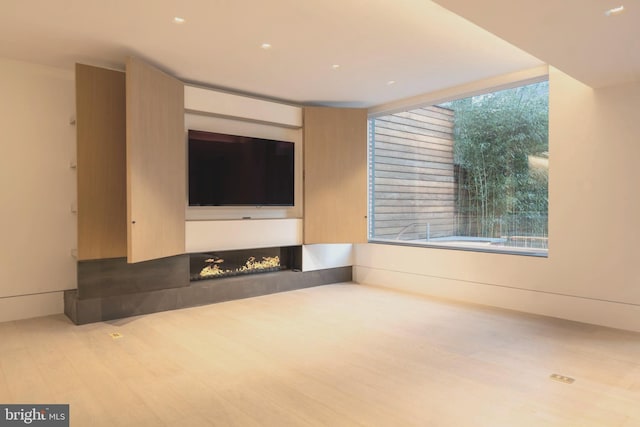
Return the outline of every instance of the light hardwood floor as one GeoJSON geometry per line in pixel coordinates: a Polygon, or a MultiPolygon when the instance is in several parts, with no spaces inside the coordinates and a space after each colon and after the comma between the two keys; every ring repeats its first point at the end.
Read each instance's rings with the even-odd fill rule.
{"type": "Polygon", "coordinates": [[[0,324],[0,403],[70,403],[71,426],[510,426],[640,426],[640,334],[471,305],[463,305],[358,285],[340,284],[84,326],[74,326],[62,315],[0,324]],[[548,378],[553,372],[575,378],[574,384],[564,384],[548,378]],[[113,340],[113,331],[123,335],[113,340]]]}

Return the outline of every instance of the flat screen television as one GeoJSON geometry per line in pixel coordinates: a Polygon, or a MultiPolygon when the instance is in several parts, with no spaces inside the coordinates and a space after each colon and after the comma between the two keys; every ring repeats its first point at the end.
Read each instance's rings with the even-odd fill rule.
{"type": "Polygon", "coordinates": [[[194,130],[188,130],[188,192],[189,206],[294,206],[294,142],[231,135],[194,130]]]}

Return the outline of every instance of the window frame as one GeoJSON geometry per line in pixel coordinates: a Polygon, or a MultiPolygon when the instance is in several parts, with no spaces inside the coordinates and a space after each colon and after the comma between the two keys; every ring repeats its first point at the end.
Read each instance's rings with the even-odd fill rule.
{"type": "MultiPolygon", "coordinates": [[[[547,66],[511,75],[503,76],[429,94],[422,95],[405,100],[369,109],[367,133],[368,137],[367,145],[368,155],[368,212],[367,235],[369,243],[435,249],[441,249],[468,252],[488,253],[502,255],[530,256],[542,258],[549,258],[549,244],[547,240],[547,248],[536,248],[496,246],[490,248],[477,246],[451,245],[428,241],[420,242],[405,241],[372,237],[372,232],[375,224],[374,199],[375,150],[372,138],[372,124],[375,119],[402,112],[408,112],[425,106],[439,106],[445,103],[471,97],[525,86],[550,80],[547,66]]],[[[547,239],[549,238],[550,210],[548,206],[547,213],[547,239]]],[[[548,90],[548,97],[551,98],[551,86],[548,90]]],[[[547,196],[549,192],[550,181],[547,185],[547,196]]]]}

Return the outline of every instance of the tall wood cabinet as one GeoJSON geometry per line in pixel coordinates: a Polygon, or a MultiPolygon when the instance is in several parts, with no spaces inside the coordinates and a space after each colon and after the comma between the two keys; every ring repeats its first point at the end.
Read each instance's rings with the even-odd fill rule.
{"type": "Polygon", "coordinates": [[[321,107],[305,107],[304,112],[304,244],[327,243],[361,243],[367,241],[367,109],[348,109],[321,107]]]}
{"type": "Polygon", "coordinates": [[[76,68],[78,207],[78,260],[88,260],[127,257],[128,262],[136,262],[185,253],[186,153],[184,142],[184,88],[180,81],[132,57],[127,62],[126,73],[78,64],[76,68]]]}
{"type": "Polygon", "coordinates": [[[183,83],[135,58],[128,58],[126,65],[126,105],[127,128],[126,135],[127,157],[127,190],[128,262],[136,262],[185,253],[186,162],[186,157],[184,125],[184,88],[183,83]]]}
{"type": "Polygon", "coordinates": [[[127,253],[126,199],[126,134],[125,73],[81,64],[76,64],[77,192],[78,260],[87,260],[124,257],[127,253]]]}

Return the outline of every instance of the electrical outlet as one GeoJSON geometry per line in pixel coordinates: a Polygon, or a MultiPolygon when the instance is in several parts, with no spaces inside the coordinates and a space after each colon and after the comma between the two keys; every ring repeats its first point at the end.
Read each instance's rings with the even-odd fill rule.
{"type": "Polygon", "coordinates": [[[573,378],[557,374],[551,374],[550,378],[553,380],[567,384],[572,384],[576,380],[573,378]]]}

